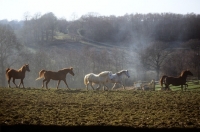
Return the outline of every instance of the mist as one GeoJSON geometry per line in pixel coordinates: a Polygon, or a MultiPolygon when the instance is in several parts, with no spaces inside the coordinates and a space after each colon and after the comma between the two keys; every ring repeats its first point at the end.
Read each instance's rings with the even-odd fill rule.
{"type": "MultiPolygon", "coordinates": [[[[57,71],[63,68],[73,67],[74,69],[75,76],[67,75],[67,81],[69,88],[76,89],[85,88],[83,81],[84,76],[89,73],[93,73],[97,74],[103,71],[111,71],[115,73],[121,70],[125,69],[129,70],[130,78],[123,77],[126,86],[132,86],[135,81],[143,80],[144,81],[149,81],[153,79],[158,80],[161,75],[168,74],[178,76],[182,70],[190,68],[189,69],[194,72],[195,77],[199,75],[199,56],[197,56],[198,51],[195,47],[199,46],[200,23],[199,25],[200,16],[195,14],[189,14],[185,15],[169,13],[153,14],[131,14],[118,17],[114,16],[99,16],[88,14],[84,15],[78,19],[73,21],[68,21],[64,19],[59,19],[51,12],[40,16],[36,15],[27,20],[18,22],[16,21],[12,21],[0,20],[0,25],[1,27],[5,26],[11,30],[16,38],[17,42],[13,44],[17,47],[12,49],[4,60],[0,59],[1,64],[0,86],[7,86],[7,82],[5,78],[5,72],[6,68],[18,69],[25,64],[29,64],[30,72],[26,72],[26,76],[24,80],[25,87],[42,87],[42,80],[34,81],[38,76],[39,71],[43,69],[53,71],[57,71]],[[180,57],[184,57],[185,58],[180,61],[180,57]],[[174,57],[179,55],[179,58],[174,57]]],[[[49,88],[55,88],[57,84],[57,81],[51,80],[49,84],[48,83],[49,88]]],[[[59,88],[66,88],[65,84],[61,81],[59,88]]],[[[1,43],[1,45],[6,45],[6,43],[1,43]]],[[[17,85],[20,80],[16,80],[17,85]]],[[[10,86],[14,86],[12,81],[10,86]]],[[[1,49],[2,53],[5,50],[1,49]]]]}

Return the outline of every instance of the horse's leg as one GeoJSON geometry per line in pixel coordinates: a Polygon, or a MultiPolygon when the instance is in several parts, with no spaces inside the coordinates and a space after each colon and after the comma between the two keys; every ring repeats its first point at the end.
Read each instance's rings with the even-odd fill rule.
{"type": "Polygon", "coordinates": [[[44,86],[44,82],[48,80],[46,79],[43,80],[42,89],[44,86]]]}
{"type": "Polygon", "coordinates": [[[104,82],[103,84],[103,88],[105,91],[105,86],[109,91],[109,89],[105,84],[104,82]]]}
{"type": "Polygon", "coordinates": [[[187,90],[188,84],[185,84],[185,92],[187,90]]]}
{"type": "Polygon", "coordinates": [[[17,89],[18,87],[15,82],[15,78],[13,78],[13,82],[15,85],[17,89]]]}
{"type": "Polygon", "coordinates": [[[99,83],[96,89],[99,89],[100,86],[99,83]]]}
{"type": "Polygon", "coordinates": [[[124,90],[125,90],[125,86],[122,84],[120,85],[122,85],[124,90]]]}
{"type": "Polygon", "coordinates": [[[88,92],[88,81],[86,85],[86,89],[88,92]]]}
{"type": "Polygon", "coordinates": [[[112,86],[112,91],[114,89],[117,83],[114,83],[113,88],[112,86]]]}
{"type": "Polygon", "coordinates": [[[65,83],[68,89],[71,90],[68,86],[66,80],[63,80],[65,83]]]}
{"type": "Polygon", "coordinates": [[[105,85],[106,84],[102,83],[103,87],[103,91],[105,91],[105,85]]]}
{"type": "Polygon", "coordinates": [[[168,91],[170,91],[171,90],[168,84],[168,91]]]}
{"type": "Polygon", "coordinates": [[[46,89],[48,89],[48,84],[50,80],[49,78],[46,82],[46,89]]]}
{"type": "Polygon", "coordinates": [[[60,83],[60,80],[58,80],[57,86],[57,90],[60,83]]]}
{"type": "Polygon", "coordinates": [[[125,88],[122,82],[118,83],[121,84],[124,90],[125,90],[125,88]]]}
{"type": "Polygon", "coordinates": [[[92,86],[93,91],[94,89],[94,88],[91,81],[90,83],[89,81],[91,88],[92,86]]]}
{"type": "Polygon", "coordinates": [[[20,82],[18,86],[20,88],[21,83],[21,79],[20,82]]]}
{"type": "Polygon", "coordinates": [[[89,81],[87,81],[86,84],[86,89],[88,92],[88,87],[89,81]]]}
{"type": "Polygon", "coordinates": [[[18,87],[19,87],[20,89],[21,83],[24,89],[24,87],[23,80],[22,78],[18,87]]]}
{"type": "Polygon", "coordinates": [[[188,86],[188,84],[184,84],[182,85],[181,86],[183,92],[183,85],[185,86],[184,90],[185,88],[185,92],[188,86]]]}
{"type": "Polygon", "coordinates": [[[169,89],[169,85],[165,83],[165,90],[169,89]]]}
{"type": "Polygon", "coordinates": [[[23,80],[22,78],[21,82],[23,86],[23,88],[25,88],[24,85],[23,80]]]}
{"type": "Polygon", "coordinates": [[[11,77],[9,77],[8,80],[8,87],[11,88],[10,83],[11,77]]]}

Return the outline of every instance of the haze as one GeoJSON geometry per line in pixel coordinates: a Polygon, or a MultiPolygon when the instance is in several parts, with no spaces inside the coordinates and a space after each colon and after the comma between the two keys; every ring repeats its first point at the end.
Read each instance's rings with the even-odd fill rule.
{"type": "Polygon", "coordinates": [[[185,14],[192,13],[199,14],[200,12],[200,1],[198,0],[161,0],[163,1],[157,0],[122,0],[124,1],[118,0],[83,0],[85,1],[79,0],[54,0],[50,1],[46,0],[10,0],[0,0],[0,6],[1,4],[0,13],[0,20],[4,19],[11,20],[23,20],[24,18],[24,14],[27,13],[32,17],[35,13],[39,13],[44,14],[48,12],[52,12],[59,18],[64,18],[68,20],[73,20],[72,16],[75,15],[77,19],[78,18],[90,12],[100,13],[98,15],[107,16],[113,15],[117,16],[121,16],[126,14],[137,13],[141,13],[145,14],[150,13],[161,13],[166,12],[170,13],[185,14]]]}

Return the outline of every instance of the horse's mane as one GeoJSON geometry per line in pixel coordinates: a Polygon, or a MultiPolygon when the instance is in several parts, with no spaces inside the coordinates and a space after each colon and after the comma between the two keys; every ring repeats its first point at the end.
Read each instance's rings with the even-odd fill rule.
{"type": "Polygon", "coordinates": [[[117,75],[121,75],[122,73],[126,71],[127,70],[122,70],[116,73],[117,75]]]}
{"type": "Polygon", "coordinates": [[[182,77],[185,73],[186,71],[190,71],[188,70],[184,70],[182,71],[180,76],[182,77]]]}
{"type": "Polygon", "coordinates": [[[61,71],[70,70],[74,69],[71,67],[69,68],[64,68],[59,70],[58,72],[61,71]]]}
{"type": "Polygon", "coordinates": [[[68,69],[69,68],[65,68],[58,70],[59,71],[63,71],[68,69]]]}
{"type": "Polygon", "coordinates": [[[183,70],[180,75],[182,77],[186,70],[183,70]]]}
{"type": "Polygon", "coordinates": [[[24,65],[17,71],[23,71],[23,69],[24,69],[26,65],[24,65]]]}

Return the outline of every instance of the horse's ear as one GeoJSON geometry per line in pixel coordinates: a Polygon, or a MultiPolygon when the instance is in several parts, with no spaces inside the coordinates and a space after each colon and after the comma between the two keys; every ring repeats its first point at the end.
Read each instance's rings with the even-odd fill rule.
{"type": "Polygon", "coordinates": [[[70,67],[71,70],[73,70],[73,67],[70,67]]]}

